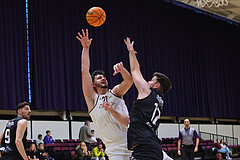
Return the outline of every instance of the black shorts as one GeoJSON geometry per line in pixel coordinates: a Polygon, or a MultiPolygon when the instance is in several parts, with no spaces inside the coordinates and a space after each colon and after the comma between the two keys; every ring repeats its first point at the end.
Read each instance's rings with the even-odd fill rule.
{"type": "Polygon", "coordinates": [[[129,159],[134,160],[162,160],[163,158],[162,148],[160,144],[156,143],[154,144],[149,144],[139,145],[134,148],[133,147],[133,152],[131,158],[129,159]]]}
{"type": "Polygon", "coordinates": [[[3,156],[2,154],[2,159],[0,160],[23,160],[22,156],[18,155],[10,155],[4,154],[3,156]]]}

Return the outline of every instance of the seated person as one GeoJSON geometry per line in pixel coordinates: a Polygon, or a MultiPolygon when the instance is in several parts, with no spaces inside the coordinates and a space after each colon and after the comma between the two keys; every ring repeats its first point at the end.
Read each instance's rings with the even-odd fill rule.
{"type": "Polygon", "coordinates": [[[85,142],[81,142],[76,148],[75,150],[75,154],[73,158],[73,160],[90,160],[91,159],[89,155],[88,154],[87,146],[86,146],[85,142]]]}
{"type": "Polygon", "coordinates": [[[40,143],[44,143],[43,138],[42,140],[42,135],[40,134],[38,134],[38,139],[36,139],[36,144],[38,147],[40,143]]]}
{"type": "Polygon", "coordinates": [[[105,156],[102,144],[100,142],[99,145],[92,150],[91,155],[91,159],[94,160],[105,160],[105,156]]]}
{"type": "Polygon", "coordinates": [[[39,157],[37,153],[36,146],[33,142],[30,146],[29,151],[27,151],[27,154],[28,160],[39,160],[39,157]]]}
{"type": "Polygon", "coordinates": [[[93,130],[91,130],[91,132],[93,136],[91,138],[91,143],[93,143],[97,142],[95,135],[94,136],[95,131],[93,130]]]}
{"type": "Polygon", "coordinates": [[[232,154],[232,151],[228,148],[226,143],[225,143],[223,139],[220,140],[220,146],[221,144],[222,148],[226,148],[226,150],[230,153],[228,154],[232,154]]]}
{"type": "Polygon", "coordinates": [[[220,144],[220,140],[219,139],[215,140],[218,142],[216,144],[215,142],[215,147],[216,147],[218,152],[221,153],[225,153],[227,155],[226,159],[231,159],[229,155],[229,153],[227,149],[222,147],[220,144]]]}
{"type": "Polygon", "coordinates": [[[44,140],[44,144],[53,143],[53,139],[51,135],[51,131],[47,130],[46,133],[46,137],[45,135],[43,142],[44,140]]]}
{"type": "Polygon", "coordinates": [[[45,150],[44,149],[44,144],[42,143],[40,143],[38,147],[37,153],[38,153],[39,160],[49,160],[53,159],[49,156],[48,155],[47,151],[45,150]]]}

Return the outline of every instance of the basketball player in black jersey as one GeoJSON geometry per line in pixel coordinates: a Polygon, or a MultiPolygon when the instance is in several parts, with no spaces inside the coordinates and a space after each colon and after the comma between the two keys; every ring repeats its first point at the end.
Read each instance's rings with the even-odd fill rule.
{"type": "MultiPolygon", "coordinates": [[[[167,156],[165,152],[163,152],[157,136],[156,131],[159,125],[160,115],[160,110],[163,106],[163,94],[167,93],[171,88],[171,83],[168,77],[161,73],[155,72],[151,81],[146,82],[141,73],[140,68],[138,61],[136,57],[136,52],[133,47],[134,42],[130,42],[129,37],[124,41],[129,52],[130,64],[131,71],[133,80],[136,87],[138,91],[138,99],[134,102],[132,110],[130,114],[130,125],[128,131],[128,149],[133,151],[132,155],[131,160],[153,160],[172,159],[167,156]]],[[[115,117],[119,121],[127,127],[129,118],[123,115],[112,109],[109,103],[104,102],[103,107],[115,117]]]]}
{"type": "Polygon", "coordinates": [[[2,157],[2,160],[28,160],[25,149],[27,132],[27,122],[30,118],[31,113],[30,106],[28,102],[23,102],[19,104],[16,106],[17,118],[11,120],[7,123],[6,127],[0,136],[0,143],[1,141],[0,150],[0,157],[2,157]]]}
{"type": "Polygon", "coordinates": [[[154,77],[148,82],[144,79],[141,73],[139,64],[136,56],[136,52],[133,47],[134,41],[130,43],[130,38],[126,38],[128,39],[124,40],[125,43],[129,52],[129,56],[131,72],[134,83],[138,91],[138,96],[136,101],[134,102],[132,110],[130,114],[130,125],[128,131],[128,149],[133,150],[132,159],[137,160],[158,160],[163,159],[162,150],[159,140],[156,134],[156,131],[159,125],[160,121],[160,110],[163,106],[163,94],[167,93],[171,88],[171,83],[168,77],[163,74],[159,73],[158,72],[154,73],[154,77]]]}

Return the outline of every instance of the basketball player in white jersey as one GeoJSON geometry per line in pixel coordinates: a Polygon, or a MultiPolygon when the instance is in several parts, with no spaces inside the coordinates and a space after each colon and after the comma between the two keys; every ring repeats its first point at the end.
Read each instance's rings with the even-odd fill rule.
{"type": "Polygon", "coordinates": [[[91,44],[92,39],[89,39],[88,35],[88,31],[86,28],[86,33],[82,29],[82,36],[79,32],[76,37],[81,43],[83,47],[82,52],[81,62],[82,80],[82,86],[84,95],[88,108],[89,113],[92,119],[96,129],[100,136],[100,137],[106,146],[106,152],[108,155],[110,160],[129,160],[131,153],[127,148],[127,128],[117,120],[107,111],[102,106],[102,102],[109,102],[113,108],[123,115],[128,116],[128,111],[124,101],[122,98],[125,93],[129,90],[133,83],[130,73],[124,68],[121,62],[113,66],[115,72],[113,75],[120,73],[123,79],[123,81],[112,89],[108,89],[108,82],[105,77],[103,71],[99,70],[94,72],[91,77],[89,71],[90,67],[89,48],[91,44]]]}

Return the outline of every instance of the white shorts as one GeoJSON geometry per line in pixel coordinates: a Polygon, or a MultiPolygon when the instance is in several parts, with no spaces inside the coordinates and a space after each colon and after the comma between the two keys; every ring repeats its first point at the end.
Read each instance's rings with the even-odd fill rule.
{"type": "Polygon", "coordinates": [[[131,156],[132,152],[127,149],[127,143],[125,142],[113,142],[115,143],[106,144],[106,152],[109,157],[110,160],[129,160],[131,156]]]}
{"type": "Polygon", "coordinates": [[[163,153],[163,160],[174,160],[168,156],[164,151],[162,151],[163,153]]]}
{"type": "Polygon", "coordinates": [[[122,156],[118,155],[120,156],[116,155],[117,156],[112,155],[114,156],[109,156],[109,160],[130,160],[130,156],[122,156]]]}

